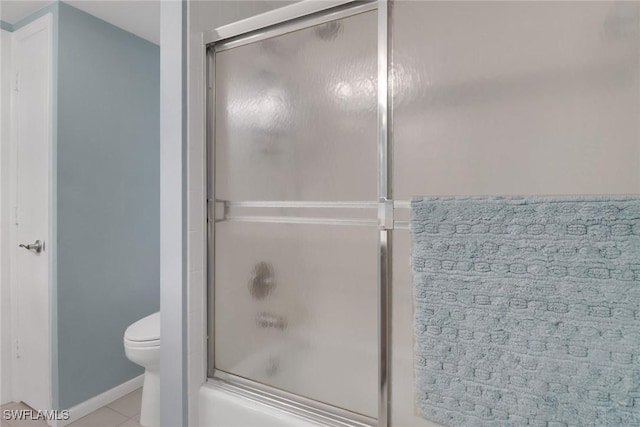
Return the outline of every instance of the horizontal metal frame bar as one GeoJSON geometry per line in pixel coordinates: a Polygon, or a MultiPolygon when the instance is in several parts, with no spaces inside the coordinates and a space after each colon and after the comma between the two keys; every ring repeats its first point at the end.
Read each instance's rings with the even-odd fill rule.
{"type": "Polygon", "coordinates": [[[333,427],[372,427],[377,425],[377,421],[372,418],[337,407],[319,402],[311,399],[235,375],[215,368],[213,378],[207,379],[207,385],[224,390],[266,405],[294,416],[300,417],[310,421],[333,427]]]}
{"type": "MultiPolygon", "coordinates": [[[[315,218],[278,217],[250,216],[230,216],[223,219],[216,220],[216,223],[223,222],[237,222],[260,223],[284,224],[326,225],[357,226],[362,226],[379,227],[378,220],[352,219],[315,218]]],[[[394,221],[393,225],[393,229],[398,230],[410,230],[410,221],[394,221]]]]}
{"type": "MultiPolygon", "coordinates": [[[[233,202],[225,200],[215,200],[224,206],[224,217],[216,219],[215,223],[224,222],[240,222],[286,224],[331,225],[358,226],[377,226],[381,228],[405,230],[410,230],[410,221],[393,221],[393,227],[388,224],[380,225],[380,219],[363,219],[329,218],[284,216],[250,215],[229,215],[228,211],[232,208],[256,209],[273,208],[316,209],[379,209],[383,206],[387,208],[390,201],[382,202],[369,202],[347,201],[343,202],[291,201],[241,201],[233,202]]],[[[394,200],[393,205],[394,209],[409,209],[412,202],[394,200]]],[[[393,215],[387,214],[391,219],[393,215]]]]}
{"type": "Polygon", "coordinates": [[[219,52],[280,35],[361,13],[376,9],[376,2],[359,2],[340,0],[329,0],[320,2],[300,2],[218,28],[204,33],[203,38],[205,45],[215,43],[215,51],[219,52]],[[334,8],[338,10],[325,12],[334,8]]]}
{"type": "Polygon", "coordinates": [[[292,217],[276,216],[227,216],[223,219],[216,220],[216,223],[225,222],[238,222],[261,223],[284,224],[296,224],[319,225],[359,226],[366,226],[377,227],[379,222],[375,219],[368,220],[366,219],[348,219],[326,218],[292,217]]]}
{"type": "Polygon", "coordinates": [[[238,201],[236,202],[224,200],[216,200],[216,203],[222,203],[229,208],[324,208],[347,209],[378,209],[379,202],[354,201],[336,202],[308,201],[310,202],[303,201],[299,202],[295,201],[238,201]]]}

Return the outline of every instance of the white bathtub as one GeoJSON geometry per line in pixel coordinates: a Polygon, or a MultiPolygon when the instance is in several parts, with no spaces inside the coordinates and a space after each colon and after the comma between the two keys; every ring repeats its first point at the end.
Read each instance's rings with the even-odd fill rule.
{"type": "Polygon", "coordinates": [[[199,426],[204,427],[318,427],[319,425],[285,413],[260,403],[245,399],[205,384],[199,391],[199,426]]]}

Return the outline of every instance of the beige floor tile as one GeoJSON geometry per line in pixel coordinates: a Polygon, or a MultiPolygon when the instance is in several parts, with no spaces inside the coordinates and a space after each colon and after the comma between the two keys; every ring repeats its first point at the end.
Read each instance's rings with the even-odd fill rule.
{"type": "Polygon", "coordinates": [[[7,424],[8,426],[13,427],[46,427],[48,426],[45,420],[10,420],[7,424]]]}
{"type": "Polygon", "coordinates": [[[127,417],[107,407],[103,407],[69,425],[71,427],[115,427],[127,420],[127,417]]]}
{"type": "Polygon", "coordinates": [[[9,427],[9,423],[5,420],[4,415],[4,410],[6,409],[11,410],[16,404],[12,402],[4,404],[0,407],[0,410],[2,410],[2,412],[0,415],[0,427],[9,427]]]}
{"type": "Polygon", "coordinates": [[[136,390],[109,404],[108,407],[124,415],[129,418],[130,418],[140,413],[140,409],[142,393],[142,387],[136,390]]]}
{"type": "Polygon", "coordinates": [[[137,420],[136,420],[132,418],[121,424],[117,427],[142,427],[137,420]]]}

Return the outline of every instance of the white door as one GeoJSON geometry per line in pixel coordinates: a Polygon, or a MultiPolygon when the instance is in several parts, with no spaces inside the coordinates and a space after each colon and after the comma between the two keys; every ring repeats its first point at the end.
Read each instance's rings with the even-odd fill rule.
{"type": "Polygon", "coordinates": [[[51,15],[47,15],[13,33],[14,84],[14,114],[15,132],[14,137],[15,169],[15,229],[12,248],[14,256],[14,278],[12,286],[14,296],[15,344],[14,374],[15,396],[37,410],[51,409],[51,386],[50,249],[48,245],[50,237],[50,183],[52,131],[51,82],[51,15]],[[39,240],[43,247],[39,252],[34,246],[22,247],[18,245],[32,245],[39,240]]]}

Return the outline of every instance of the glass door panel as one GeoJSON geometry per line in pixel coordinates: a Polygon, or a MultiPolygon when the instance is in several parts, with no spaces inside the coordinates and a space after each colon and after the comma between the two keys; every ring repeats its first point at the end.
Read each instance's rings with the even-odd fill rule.
{"type": "Polygon", "coordinates": [[[214,369],[372,418],[377,418],[378,334],[377,185],[377,12],[372,10],[243,45],[215,48],[215,197],[218,201],[215,227],[214,318],[214,369]]]}
{"type": "Polygon", "coordinates": [[[228,223],[218,224],[216,237],[215,310],[216,367],[221,370],[329,404],[374,417],[377,411],[377,310],[376,265],[377,235],[373,229],[364,227],[288,224],[228,223]]]}
{"type": "Polygon", "coordinates": [[[216,83],[215,88],[216,198],[228,200],[303,200],[307,201],[352,200],[377,200],[376,189],[377,39],[376,12],[372,11],[216,53],[216,83]]]}

